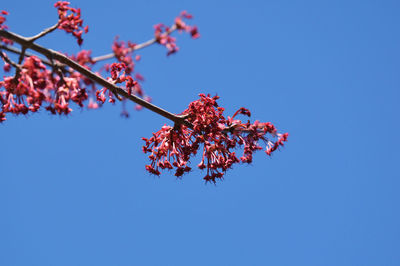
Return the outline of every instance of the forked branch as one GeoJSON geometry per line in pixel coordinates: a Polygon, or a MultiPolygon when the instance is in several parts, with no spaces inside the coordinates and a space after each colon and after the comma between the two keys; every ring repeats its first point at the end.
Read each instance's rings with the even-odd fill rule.
{"type": "Polygon", "coordinates": [[[114,93],[122,96],[162,116],[171,120],[175,123],[180,124],[184,124],[189,127],[191,127],[190,123],[183,119],[182,117],[169,112],[135,95],[129,93],[124,89],[108,81],[102,77],[89,70],[62,54],[56,51],[49,49],[43,47],[30,41],[30,39],[8,31],[4,30],[0,30],[0,37],[2,37],[13,41],[19,44],[26,49],[30,49],[48,58],[54,59],[78,72],[99,85],[108,89],[114,93]]]}

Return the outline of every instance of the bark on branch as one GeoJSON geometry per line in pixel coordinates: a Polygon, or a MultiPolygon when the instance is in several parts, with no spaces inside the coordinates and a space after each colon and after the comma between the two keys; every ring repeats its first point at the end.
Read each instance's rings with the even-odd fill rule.
{"type": "MultiPolygon", "coordinates": [[[[50,61],[55,60],[67,66],[83,75],[99,85],[108,89],[112,92],[128,99],[172,121],[177,124],[183,124],[188,127],[192,128],[192,125],[186,120],[182,116],[176,115],[148,102],[137,96],[129,93],[124,89],[108,81],[102,77],[87,69],[59,52],[44,47],[34,43],[28,38],[19,35],[15,33],[4,30],[0,30],[0,37],[11,40],[19,44],[23,47],[23,50],[30,49],[42,55],[50,60],[50,61]]],[[[147,46],[156,41],[151,40],[141,46],[147,46]]],[[[11,48],[6,50],[12,50],[11,48]]],[[[11,51],[15,53],[15,50],[11,51]]]]}

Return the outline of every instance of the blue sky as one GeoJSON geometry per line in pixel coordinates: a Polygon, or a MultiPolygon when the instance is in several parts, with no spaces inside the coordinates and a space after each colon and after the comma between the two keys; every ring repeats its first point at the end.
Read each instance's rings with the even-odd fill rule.
{"type": "MultiPolygon", "coordinates": [[[[146,77],[144,88],[157,104],[172,112],[180,113],[201,93],[218,94],[228,116],[243,105],[251,110],[254,119],[273,122],[279,129],[290,134],[288,145],[269,159],[261,151],[250,166],[241,165],[227,172],[225,180],[217,185],[204,184],[202,171],[196,170],[179,180],[167,172],[158,179],[147,174],[143,166],[149,162],[141,150],[142,137],[148,137],[168,121],[146,110],[131,113],[131,119],[119,117],[120,107],[108,105],[100,110],[88,111],[76,109],[70,117],[53,117],[43,112],[27,117],[10,117],[0,128],[1,150],[0,157],[0,265],[324,265],[400,265],[400,260],[399,171],[399,125],[400,47],[398,1],[303,1],[119,1],[112,3],[105,1],[72,1],[73,6],[82,8],[83,18],[90,29],[82,48],[92,50],[94,56],[107,53],[115,35],[137,42],[149,39],[157,22],[170,23],[181,10],[187,10],[194,15],[201,34],[201,39],[192,40],[186,36],[178,36],[179,53],[166,58],[164,48],[154,46],[140,52],[142,59],[136,69],[146,77]]],[[[0,7],[9,11],[8,24],[13,31],[28,37],[53,24],[57,18],[52,1],[21,2],[3,1],[0,7]]],[[[42,45],[69,53],[79,51],[75,41],[61,32],[37,41],[42,45]]]]}

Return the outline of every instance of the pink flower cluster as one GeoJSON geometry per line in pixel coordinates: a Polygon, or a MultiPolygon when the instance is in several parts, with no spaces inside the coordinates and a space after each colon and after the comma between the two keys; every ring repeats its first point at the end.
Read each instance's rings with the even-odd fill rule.
{"type": "MultiPolygon", "coordinates": [[[[155,30],[155,38],[158,43],[166,47],[168,51],[167,54],[168,56],[172,54],[178,52],[179,48],[176,44],[176,39],[170,35],[171,28],[161,23],[154,26],[155,30]]],[[[175,18],[175,23],[174,25],[179,32],[185,31],[190,33],[192,38],[195,39],[201,37],[196,26],[192,26],[188,25],[184,22],[184,19],[191,19],[194,17],[185,11],[182,11],[180,15],[175,18]]]]}
{"type": "Polygon", "coordinates": [[[197,26],[193,26],[187,25],[184,21],[184,19],[191,19],[194,17],[185,10],[181,12],[179,16],[175,18],[175,24],[176,26],[179,31],[184,31],[189,32],[192,38],[195,39],[199,38],[200,36],[197,26]]]}
{"type": "MultiPolygon", "coordinates": [[[[6,113],[19,114],[25,115],[30,112],[37,112],[44,104],[46,110],[53,114],[60,114],[68,115],[72,110],[69,104],[74,103],[83,108],[90,95],[96,95],[97,101],[101,104],[105,102],[107,96],[110,102],[115,102],[114,94],[105,88],[97,90],[93,82],[77,72],[66,72],[63,74],[56,74],[50,70],[35,56],[31,56],[26,58],[20,69],[19,75],[5,77],[3,81],[0,81],[0,122],[6,121],[6,113]]],[[[110,66],[111,74],[109,81],[115,84],[124,83],[124,87],[127,92],[131,94],[142,96],[143,92],[137,82],[130,76],[125,73],[126,66],[122,63],[115,63],[110,66]]],[[[75,56],[71,57],[83,66],[89,68],[93,61],[90,56],[90,51],[81,51],[75,56]]],[[[94,109],[100,106],[90,98],[87,106],[94,109]]]]}
{"type": "MultiPolygon", "coordinates": [[[[125,89],[129,94],[133,94],[141,96],[144,95],[137,81],[134,80],[131,76],[126,73],[126,65],[123,63],[113,63],[110,67],[111,78],[107,79],[111,82],[115,84],[125,83],[125,89]]],[[[101,102],[104,103],[106,99],[106,95],[108,94],[109,102],[114,103],[115,101],[113,93],[106,88],[102,88],[96,92],[96,99],[101,102]]]]}
{"type": "Polygon", "coordinates": [[[118,37],[116,37],[112,46],[112,49],[116,58],[119,62],[124,63],[126,66],[125,72],[130,75],[134,70],[134,64],[132,56],[132,53],[136,44],[133,43],[129,41],[126,43],[123,41],[118,41],[118,37]]]}
{"type": "Polygon", "coordinates": [[[6,17],[4,16],[8,15],[8,12],[4,10],[1,10],[0,13],[0,29],[7,29],[7,27],[8,26],[4,25],[5,20],[6,22],[6,17]]]}
{"type": "Polygon", "coordinates": [[[0,123],[6,120],[5,113],[22,114],[26,114],[29,112],[37,112],[43,104],[47,104],[45,109],[49,111],[53,114],[68,114],[71,110],[68,103],[71,101],[83,107],[83,103],[88,97],[86,90],[79,83],[79,79],[72,77],[61,77],[57,75],[53,75],[52,71],[48,70],[44,64],[36,56],[31,56],[26,58],[22,65],[18,76],[13,76],[5,77],[4,81],[0,81],[0,88],[4,86],[4,90],[0,90],[0,101],[1,105],[0,116],[0,123]]]}
{"type": "Polygon", "coordinates": [[[160,170],[169,169],[175,169],[175,176],[180,177],[185,173],[191,171],[190,162],[190,158],[197,154],[198,150],[201,150],[201,162],[196,166],[200,169],[208,169],[204,178],[207,182],[211,181],[215,183],[217,179],[223,178],[224,173],[235,164],[240,162],[245,163],[251,163],[255,151],[263,149],[260,145],[260,141],[265,142],[265,152],[270,155],[287,141],[288,133],[279,134],[273,124],[256,121],[254,123],[246,122],[236,119],[239,114],[251,117],[250,111],[244,108],[240,108],[232,117],[225,118],[223,114],[224,108],[218,106],[217,102],[218,96],[212,97],[209,95],[200,94],[200,99],[193,102],[188,107],[182,114],[193,127],[188,127],[184,125],[176,125],[173,127],[165,125],[149,139],[143,138],[145,142],[142,150],[146,153],[150,153],[149,158],[152,164],[146,165],[146,170],[151,173],[156,175],[160,175],[160,170]],[[234,150],[239,146],[243,146],[243,153],[239,160],[234,150]]]}
{"type": "MultiPolygon", "coordinates": [[[[4,24],[6,20],[6,17],[4,17],[10,13],[6,12],[8,11],[2,10],[0,12],[0,30],[4,30],[8,29],[8,26],[4,24]]],[[[13,42],[10,40],[0,37],[0,42],[4,43],[5,44],[11,45],[13,42]]]]}
{"type": "Polygon", "coordinates": [[[81,45],[83,41],[82,36],[82,32],[88,33],[88,26],[83,27],[83,21],[81,17],[81,12],[80,8],[75,8],[69,7],[70,2],[64,1],[59,1],[55,3],[54,7],[58,9],[59,20],[59,24],[58,28],[72,34],[76,38],[79,45],[81,45]]]}

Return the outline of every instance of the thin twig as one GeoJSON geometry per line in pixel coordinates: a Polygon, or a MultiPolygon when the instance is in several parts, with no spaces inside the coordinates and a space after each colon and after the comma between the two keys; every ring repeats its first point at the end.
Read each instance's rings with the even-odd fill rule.
{"type": "MultiPolygon", "coordinates": [[[[147,41],[136,45],[132,48],[129,48],[129,52],[136,51],[142,49],[151,45],[155,43],[158,40],[155,38],[153,38],[147,41]]],[[[115,57],[115,55],[114,53],[110,53],[105,55],[95,57],[91,60],[93,60],[93,62],[97,62],[113,58],[115,57]]],[[[174,25],[170,27],[166,34],[169,35],[177,29],[176,25],[174,23],[174,25]]]]}
{"type": "MultiPolygon", "coordinates": [[[[0,45],[0,50],[2,49],[13,53],[19,55],[21,54],[21,50],[17,48],[10,46],[4,45],[0,45]]],[[[43,65],[44,64],[52,67],[54,65],[51,62],[46,59],[42,58],[38,56],[37,57],[42,61],[43,65]]],[[[28,57],[32,56],[36,56],[36,55],[26,52],[25,55],[28,57]]]]}
{"type": "Polygon", "coordinates": [[[48,34],[57,29],[60,24],[60,22],[59,22],[54,25],[46,29],[34,36],[30,37],[27,38],[27,40],[31,41],[29,42],[33,42],[38,39],[48,34]]]}
{"type": "Polygon", "coordinates": [[[21,68],[21,66],[15,62],[13,61],[3,52],[2,51],[1,46],[0,49],[0,57],[7,63],[13,66],[14,68],[19,69],[21,68]]]}
{"type": "MultiPolygon", "coordinates": [[[[24,46],[23,45],[21,51],[18,61],[18,65],[21,65],[25,56],[26,47],[24,46]]],[[[22,69],[20,68],[16,68],[16,70],[13,80],[13,81],[16,85],[18,82],[18,78],[19,80],[20,74],[22,69]]]]}

